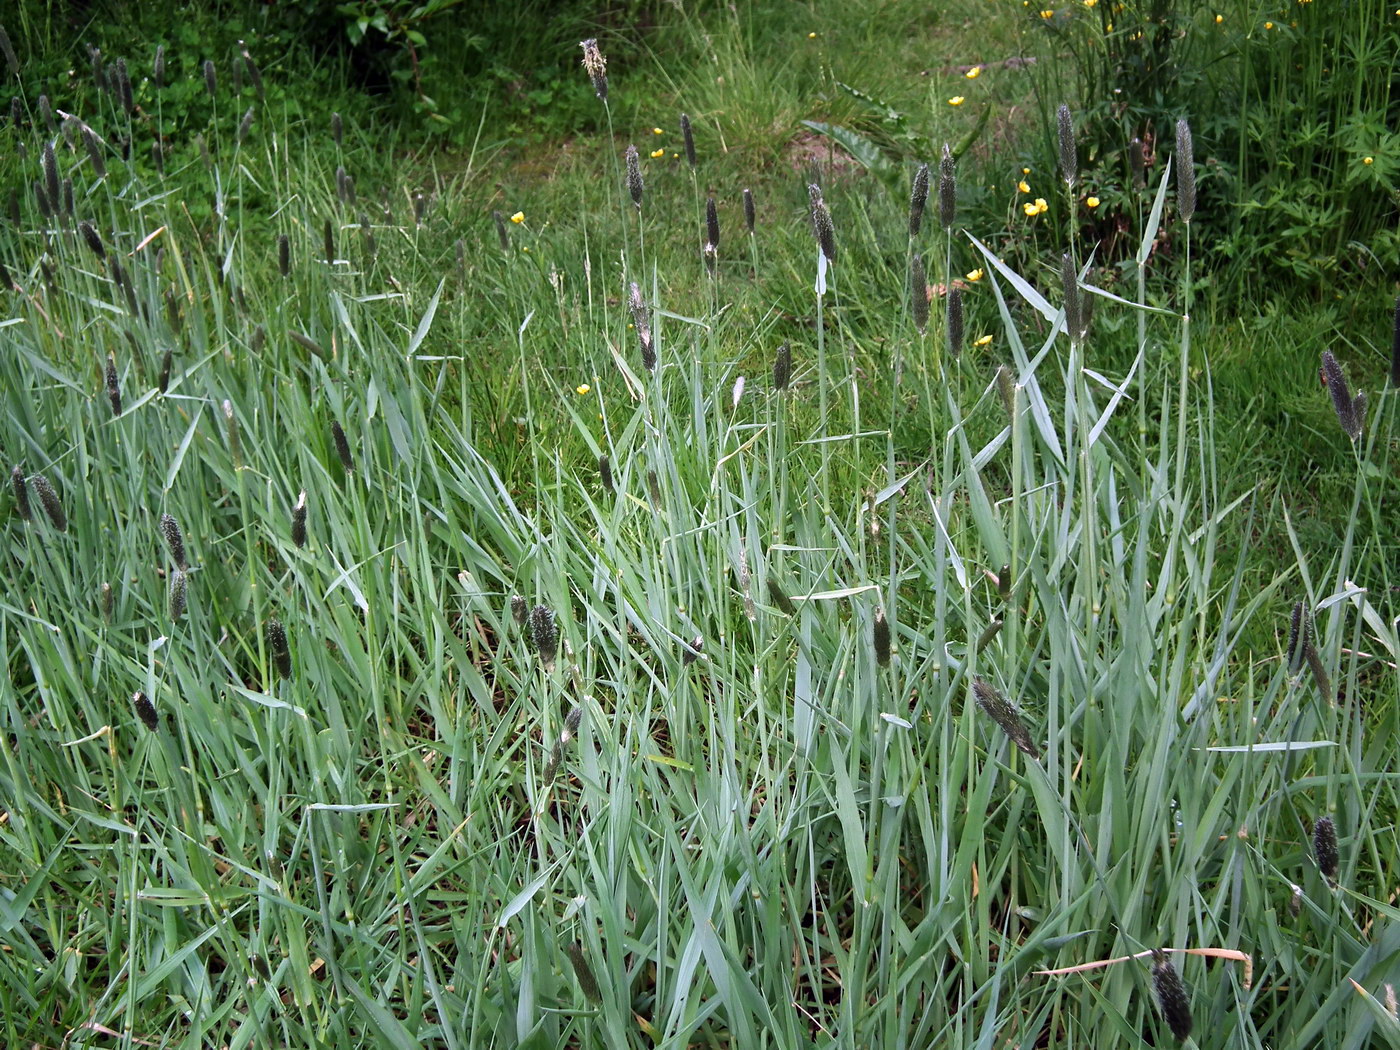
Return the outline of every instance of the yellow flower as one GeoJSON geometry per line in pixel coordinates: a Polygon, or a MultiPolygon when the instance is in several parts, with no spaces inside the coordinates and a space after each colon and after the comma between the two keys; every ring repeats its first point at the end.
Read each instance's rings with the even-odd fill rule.
{"type": "Polygon", "coordinates": [[[970,80],[975,79],[982,73],[982,66],[978,65],[972,67],[964,73],[965,77],[970,80]]]}
{"type": "Polygon", "coordinates": [[[1274,27],[1274,23],[1270,21],[1266,21],[1264,24],[1264,28],[1267,30],[1272,30],[1274,27]]]}
{"type": "Polygon", "coordinates": [[[1223,15],[1217,14],[1214,19],[1217,24],[1223,23],[1223,15]]]}
{"type": "Polygon", "coordinates": [[[587,383],[576,386],[576,393],[579,395],[585,395],[589,393],[591,388],[587,383]]]}
{"type": "Polygon", "coordinates": [[[1096,6],[1098,0],[1083,0],[1084,6],[1087,8],[1092,8],[1096,6]]]}
{"type": "Polygon", "coordinates": [[[1022,174],[1028,175],[1031,170],[1029,167],[1024,167],[1020,170],[1022,170],[1022,174]]]}
{"type": "Polygon", "coordinates": [[[977,268],[965,274],[966,279],[970,282],[976,282],[981,280],[984,275],[984,270],[981,268],[977,268]]]}
{"type": "Polygon", "coordinates": [[[1040,18],[1047,20],[1053,18],[1055,13],[1053,9],[1044,9],[1039,12],[1040,18]]]}
{"type": "Polygon", "coordinates": [[[652,130],[654,135],[659,136],[663,134],[663,129],[655,126],[652,130]]]}
{"type": "Polygon", "coordinates": [[[808,39],[815,39],[817,35],[815,32],[809,32],[808,39]]]}
{"type": "Polygon", "coordinates": [[[1112,33],[1114,29],[1113,23],[1108,23],[1105,29],[1106,33],[1112,33]]]}
{"type": "Polygon", "coordinates": [[[1023,205],[1023,210],[1027,217],[1034,217],[1048,210],[1048,202],[1043,198],[1037,198],[1033,203],[1027,203],[1023,205]]]}
{"type": "Polygon", "coordinates": [[[525,218],[524,213],[518,211],[510,217],[513,223],[519,224],[523,223],[525,218]]]}
{"type": "Polygon", "coordinates": [[[963,104],[965,100],[964,96],[955,96],[948,99],[948,104],[952,106],[959,106],[963,104]]]}
{"type": "Polygon", "coordinates": [[[662,149],[658,149],[650,153],[651,158],[655,159],[664,156],[666,150],[662,149]]]}
{"type": "Polygon", "coordinates": [[[994,337],[990,334],[986,334],[975,340],[973,345],[981,347],[990,344],[994,337]]]}
{"type": "Polygon", "coordinates": [[[1100,199],[1096,196],[1089,196],[1086,201],[1086,205],[1091,209],[1097,208],[1100,204],[1100,199]]]}
{"type": "Polygon", "coordinates": [[[1030,188],[1028,184],[1025,180],[1022,180],[1017,183],[1017,190],[1022,193],[1030,193],[1030,188]]]}
{"type": "Polygon", "coordinates": [[[1367,156],[1363,158],[1363,164],[1368,166],[1374,164],[1374,158],[1371,156],[1367,156]]]}

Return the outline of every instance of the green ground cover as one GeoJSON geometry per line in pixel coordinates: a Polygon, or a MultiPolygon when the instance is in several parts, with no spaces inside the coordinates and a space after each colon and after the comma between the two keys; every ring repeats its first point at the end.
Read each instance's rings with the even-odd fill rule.
{"type": "MultiPolygon", "coordinates": [[[[1255,234],[1226,211],[1245,176],[1223,172],[1212,132],[1188,145],[1165,123],[1137,187],[1127,150],[1105,161],[1106,118],[1074,47],[1095,4],[1049,13],[990,3],[938,12],[898,2],[648,10],[644,25],[579,16],[608,56],[606,100],[579,52],[479,73],[480,110],[448,100],[451,35],[426,24],[417,82],[371,105],[340,58],[316,60],[266,17],[174,29],[159,76],[154,47],[122,53],[115,29],[30,18],[8,30],[14,103],[0,167],[11,194],[0,250],[0,455],[12,476],[0,504],[0,652],[0,1031],[6,1046],[722,1047],[1151,1046],[1186,1037],[1205,1048],[1400,1045],[1386,989],[1400,981],[1396,830],[1397,673],[1394,386],[1386,382],[1393,296],[1359,196],[1344,211],[1357,230],[1332,254],[1306,250],[1274,298],[1220,276],[1255,234]],[[932,169],[920,219],[909,199],[919,161],[932,169]],[[1318,383],[1324,348],[1351,383],[1318,383]]],[[[1182,8],[1202,33],[1271,14],[1234,5],[1228,22],[1182,8]]],[[[1246,54],[1247,28],[1208,55],[1246,54]]]]}

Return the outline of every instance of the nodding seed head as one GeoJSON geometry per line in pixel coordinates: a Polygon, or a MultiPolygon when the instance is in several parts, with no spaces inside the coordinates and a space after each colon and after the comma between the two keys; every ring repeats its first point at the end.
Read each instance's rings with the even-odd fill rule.
{"type": "Polygon", "coordinates": [[[930,179],[930,170],[928,164],[924,163],[918,167],[913,179],[910,200],[909,225],[909,234],[910,238],[917,237],[922,227],[923,217],[929,193],[930,179]]]}
{"type": "Polygon", "coordinates": [[[921,254],[916,252],[911,257],[910,278],[911,308],[913,322],[921,335],[926,332],[929,316],[929,291],[926,278],[924,262],[921,254]]]}
{"type": "Polygon", "coordinates": [[[888,666],[891,658],[891,628],[882,608],[876,608],[873,629],[873,641],[876,658],[879,666],[888,666]]]}
{"type": "Polygon", "coordinates": [[[1032,758],[1040,758],[1040,752],[1033,742],[1016,706],[980,676],[974,679],[973,688],[974,698],[979,707],[1006,733],[1019,750],[1032,758]]]}
{"type": "Polygon", "coordinates": [[[697,157],[690,118],[687,114],[681,113],[679,120],[687,163],[694,170],[697,166],[697,157]]]}
{"type": "Polygon", "coordinates": [[[644,189],[642,175],[640,169],[638,151],[636,145],[628,145],[625,155],[626,176],[625,183],[630,197],[635,206],[640,209],[642,204],[644,189]]]}
{"type": "Polygon", "coordinates": [[[1313,846],[1320,872],[1330,883],[1334,883],[1339,864],[1339,853],[1335,825],[1331,817],[1323,815],[1317,818],[1314,824],[1313,835],[1313,846]]]}
{"type": "Polygon", "coordinates": [[[1057,123],[1059,162],[1062,176],[1071,188],[1077,180],[1077,153],[1072,113],[1068,106],[1062,103],[1057,109],[1057,123]]]}
{"type": "Polygon", "coordinates": [[[168,591],[168,613],[171,620],[177,620],[181,618],[186,610],[187,588],[187,581],[185,572],[178,569],[171,572],[168,591]]]}
{"type": "Polygon", "coordinates": [[[529,612],[529,623],[533,646],[547,670],[553,670],[558,646],[558,629],[554,613],[546,605],[537,605],[529,612]]]}
{"type": "Polygon", "coordinates": [[[274,666],[282,680],[290,679],[292,671],[291,661],[285,628],[276,617],[269,619],[265,626],[265,631],[267,646],[272,657],[274,666]]]}
{"type": "MultiPolygon", "coordinates": [[[[747,233],[753,234],[755,230],[756,215],[754,198],[751,189],[746,188],[742,191],[744,216],[747,233]]],[[[1400,317],[1400,300],[1397,300],[1397,319],[1400,317]]],[[[1400,385],[1400,379],[1396,380],[1396,385],[1400,385]]],[[[1396,325],[1400,326],[1400,318],[1396,325]]],[[[1400,327],[1396,330],[1400,331],[1400,327]]]]}
{"type": "Polygon", "coordinates": [[[1158,1005],[1174,1037],[1183,1041],[1189,1036],[1193,1023],[1188,994],[1180,977],[1172,965],[1166,952],[1156,948],[1153,953],[1152,981],[1158,1005]]]}
{"type": "Polygon", "coordinates": [[[159,520],[159,528],[164,538],[176,567],[182,571],[188,568],[185,546],[181,528],[177,520],[168,513],[163,513],[159,520]]]}
{"type": "Polygon", "coordinates": [[[36,474],[31,478],[31,483],[35,492],[39,497],[40,503],[54,528],[60,532],[67,532],[67,518],[57,495],[46,476],[42,474],[36,474]]]}
{"type": "Polygon", "coordinates": [[[783,343],[776,352],[773,368],[773,385],[775,390],[782,391],[786,390],[791,380],[792,360],[790,347],[788,343],[783,343]]]}
{"type": "Polygon", "coordinates": [[[139,690],[133,693],[132,700],[136,715],[149,731],[154,732],[158,730],[159,724],[159,715],[153,703],[145,693],[139,690]]]}
{"type": "Polygon", "coordinates": [[[1193,153],[1193,141],[1190,127],[1186,119],[1179,119],[1176,124],[1176,162],[1178,210],[1183,222],[1189,224],[1193,216],[1196,204],[1196,188],[1193,153]]]}
{"type": "Polygon", "coordinates": [[[580,42],[583,53],[582,63],[592,83],[593,88],[597,97],[606,103],[608,96],[606,70],[606,60],[599,49],[597,41],[594,37],[580,42]]]}
{"type": "Polygon", "coordinates": [[[956,218],[956,163],[950,147],[945,143],[943,147],[940,163],[939,194],[939,203],[940,223],[945,231],[951,231],[956,218]]]}
{"type": "Polygon", "coordinates": [[[811,216],[815,238],[822,253],[829,262],[834,263],[836,251],[834,237],[834,229],[831,217],[819,186],[811,183],[808,187],[811,216]]]}

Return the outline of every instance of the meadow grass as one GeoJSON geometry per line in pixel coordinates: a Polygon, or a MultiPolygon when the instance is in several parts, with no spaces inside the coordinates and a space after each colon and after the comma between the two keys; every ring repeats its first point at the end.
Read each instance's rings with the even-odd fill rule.
{"type": "MultiPolygon", "coordinates": [[[[575,142],[550,182],[491,196],[488,169],[396,163],[410,148],[346,120],[342,135],[255,105],[251,82],[160,175],[112,145],[147,131],[113,95],[83,99],[105,175],[36,116],[5,128],[16,185],[44,182],[44,144],[74,188],[74,213],[41,214],[30,188],[3,245],[0,453],[20,472],[3,498],[7,592],[0,604],[0,991],[5,1045],[884,1047],[1161,1044],[1183,1029],[1182,996],[1199,1046],[1304,1047],[1396,1038],[1385,987],[1396,982],[1396,561],[1384,503],[1393,488],[1394,392],[1353,371],[1374,402],[1354,444],[1312,386],[1313,440],[1349,461],[1340,536],[1309,535],[1286,491],[1230,470],[1240,422],[1216,411],[1211,325],[1190,318],[1190,265],[1158,269],[1150,248],[1175,217],[1165,163],[1144,192],[1138,299],[1103,295],[1074,239],[1024,274],[950,214],[910,237],[906,199],[831,163],[754,166],[724,146],[725,107],[677,91],[694,123],[696,168],[657,116],[604,111],[610,132],[575,142]],[[967,340],[949,345],[942,297],[924,319],[908,299],[914,252],[937,287],[966,274],[967,340]],[[809,183],[830,211],[833,263],[819,263],[809,183]],[[1286,653],[1287,610],[1299,601],[1312,629],[1286,653]],[[1066,325],[1065,291],[1095,304],[1091,320],[1066,325]],[[640,207],[623,176],[627,146],[640,151],[640,207]],[[742,221],[743,189],[754,192],[755,232],[742,221]]],[[[743,19],[679,23],[739,41],[718,54],[722,69],[763,71],[743,19]]],[[[141,107],[160,104],[154,84],[136,79],[141,107]]]]}

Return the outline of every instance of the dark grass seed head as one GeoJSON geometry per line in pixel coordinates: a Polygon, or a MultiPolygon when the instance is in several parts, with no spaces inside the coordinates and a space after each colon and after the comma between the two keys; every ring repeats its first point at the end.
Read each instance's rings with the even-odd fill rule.
{"type": "MultiPolygon", "coordinates": [[[[751,189],[745,187],[742,192],[744,217],[746,229],[750,235],[754,234],[756,218],[754,197],[751,189]]],[[[1400,331],[1400,300],[1397,300],[1397,331],[1400,331]]],[[[1400,385],[1400,380],[1397,380],[1397,385],[1400,385]]]]}
{"type": "Polygon", "coordinates": [[[947,298],[947,321],[946,330],[948,351],[954,359],[960,355],[964,342],[964,314],[962,290],[955,286],[949,292],[947,298]]]}
{"type": "Polygon", "coordinates": [[[289,277],[291,268],[290,263],[290,237],[286,234],[279,234],[277,241],[278,267],[280,275],[284,278],[289,277]]]}
{"type": "Polygon", "coordinates": [[[1032,740],[1019,711],[1015,705],[981,677],[976,677],[973,684],[974,698],[979,708],[1003,730],[1019,750],[1032,758],[1040,758],[1040,752],[1032,740]]]}
{"type": "Polygon", "coordinates": [[[265,101],[265,89],[260,70],[242,41],[239,42],[245,70],[259,100],[265,101]]]}
{"type": "Polygon", "coordinates": [[[1183,1041],[1190,1035],[1193,1023],[1188,993],[1181,978],[1172,965],[1166,952],[1156,948],[1153,953],[1152,981],[1155,995],[1159,1008],[1169,1028],[1176,1039],[1183,1041]]]}
{"type": "Polygon", "coordinates": [[[639,285],[634,281],[630,286],[628,305],[639,341],[643,365],[649,373],[655,371],[657,361],[651,333],[649,312],[641,294],[639,285]]]}
{"type": "Polygon", "coordinates": [[[79,222],[79,231],[90,250],[100,259],[105,260],[106,256],[105,249],[101,237],[93,226],[85,220],[79,222]]]}
{"type": "Polygon", "coordinates": [[[873,645],[877,663],[881,666],[888,666],[891,659],[891,628],[882,608],[876,608],[873,627],[873,645]]]}
{"type": "Polygon", "coordinates": [[[11,471],[11,482],[16,511],[23,520],[27,522],[32,521],[32,510],[29,498],[28,487],[24,474],[20,466],[14,465],[11,471]]]}
{"type": "Polygon", "coordinates": [[[1397,297],[1394,314],[1393,327],[1392,353],[1389,376],[1391,386],[1400,388],[1400,297],[1397,297]]]}
{"type": "Polygon", "coordinates": [[[682,666],[688,666],[695,663],[703,654],[704,646],[704,637],[697,635],[694,639],[688,642],[682,642],[681,649],[682,666]]]}
{"type": "Polygon", "coordinates": [[[323,247],[324,257],[327,265],[333,265],[335,261],[335,252],[334,231],[332,223],[330,219],[326,219],[323,225],[323,247]]]}
{"type": "Polygon", "coordinates": [[[609,456],[601,455],[598,462],[598,467],[600,482],[605,492],[611,495],[615,494],[615,483],[609,456]]]}
{"type": "Polygon", "coordinates": [[[292,510],[291,531],[291,540],[297,548],[304,548],[307,538],[307,494],[303,489],[299,495],[298,499],[292,510]]]}
{"type": "Polygon", "coordinates": [[[577,943],[572,943],[566,946],[565,951],[574,970],[580,989],[587,999],[595,1003],[601,1003],[603,997],[598,983],[588,962],[583,947],[577,943]]]}
{"type": "Polygon", "coordinates": [[[163,513],[159,520],[159,528],[171,555],[172,560],[177,568],[183,571],[188,570],[187,556],[181,528],[177,520],[168,513],[163,513]]]}
{"type": "Polygon", "coordinates": [[[120,57],[115,64],[116,84],[116,92],[120,105],[127,116],[134,115],[135,109],[133,90],[125,59],[120,57]]]}
{"type": "Polygon", "coordinates": [[[940,224],[945,231],[951,231],[956,218],[956,163],[950,147],[946,142],[943,147],[940,162],[939,185],[939,212],[940,224]]]}
{"type": "Polygon", "coordinates": [[[55,151],[52,142],[46,142],[43,147],[42,158],[42,165],[44,173],[46,191],[50,201],[57,203],[61,200],[61,187],[55,151]]]}
{"type": "Polygon", "coordinates": [[[720,228],[715,200],[712,196],[707,198],[706,205],[706,233],[709,246],[717,250],[720,243],[720,228]]]}
{"type": "Polygon", "coordinates": [[[9,36],[4,26],[0,24],[0,53],[4,54],[10,76],[18,76],[21,70],[21,66],[9,36]]]}
{"type": "Polygon", "coordinates": [[[203,64],[203,72],[206,90],[211,99],[217,97],[217,76],[215,66],[212,60],[206,60],[203,64]]]}
{"type": "Polygon", "coordinates": [[[160,371],[158,377],[158,389],[161,394],[165,394],[168,390],[173,360],[173,350],[168,346],[164,351],[161,362],[160,371]]]}
{"type": "MultiPolygon", "coordinates": [[[[1361,423],[1344,374],[1335,357],[1330,350],[1324,350],[1321,357],[1323,378],[1340,423],[1344,431],[1351,440],[1356,441],[1361,433],[1361,423]]],[[[1364,416],[1364,400],[1361,414],[1364,416]]]]}
{"type": "Polygon", "coordinates": [[[660,513],[662,507],[662,500],[659,479],[657,472],[653,469],[647,470],[647,485],[650,502],[653,510],[660,513]]]}
{"type": "Polygon", "coordinates": [[[1290,674],[1294,674],[1301,669],[1305,649],[1308,643],[1307,636],[1308,624],[1302,600],[1294,604],[1291,616],[1286,655],[1287,666],[1290,674]]]}
{"type": "Polygon", "coordinates": [[[162,43],[157,48],[154,56],[152,78],[155,88],[159,90],[164,87],[166,67],[165,58],[165,48],[162,43]]]}
{"type": "Polygon", "coordinates": [[[1339,851],[1335,825],[1331,817],[1324,815],[1316,819],[1313,830],[1313,848],[1320,872],[1330,883],[1334,883],[1339,865],[1339,851]]]}
{"type": "Polygon", "coordinates": [[[102,616],[105,623],[111,623],[114,601],[114,594],[110,583],[104,581],[101,586],[99,599],[102,616]]]}
{"type": "Polygon", "coordinates": [[[928,164],[922,163],[916,171],[912,181],[908,230],[911,238],[917,237],[921,230],[930,187],[930,170],[928,164]]]}
{"type": "Polygon", "coordinates": [[[1057,110],[1057,122],[1058,156],[1061,174],[1068,186],[1072,188],[1077,180],[1078,171],[1077,164],[1077,151],[1072,113],[1067,105],[1061,104],[1057,110]]]}
{"type": "Polygon", "coordinates": [[[771,576],[767,580],[767,588],[770,599],[775,606],[787,616],[793,616],[796,612],[795,604],[775,577],[771,576]]]}
{"type": "Polygon", "coordinates": [[[58,496],[46,476],[42,474],[37,474],[32,477],[30,482],[52,526],[59,532],[67,532],[67,518],[58,496]]]}
{"type": "Polygon", "coordinates": [[[834,236],[834,228],[829,210],[824,200],[820,186],[814,183],[808,186],[810,212],[814,235],[820,250],[829,263],[834,263],[836,251],[834,236]]]}
{"type": "Polygon", "coordinates": [[[333,112],[331,116],[331,131],[334,144],[339,150],[343,145],[343,121],[340,112],[333,112]]]}
{"type": "Polygon", "coordinates": [[[1129,158],[1133,184],[1139,190],[1146,189],[1146,153],[1144,144],[1140,138],[1134,137],[1131,141],[1129,151],[1129,158]]]}
{"type": "Polygon", "coordinates": [[[1176,152],[1175,156],[1177,183],[1177,195],[1178,211],[1183,222],[1189,224],[1193,217],[1196,204],[1196,182],[1195,177],[1192,133],[1188,122],[1184,119],[1179,119],[1176,123],[1176,152]]]}
{"type": "Polygon", "coordinates": [[[776,352],[773,368],[773,386],[776,391],[785,391],[790,383],[792,371],[792,357],[789,343],[783,343],[776,352]]]}
{"type": "Polygon", "coordinates": [[[245,112],[238,127],[236,135],[236,143],[241,144],[245,141],[253,126],[255,117],[254,107],[250,106],[245,112]]]}
{"type": "Polygon", "coordinates": [[[505,217],[498,209],[492,213],[500,245],[503,252],[509,252],[510,248],[510,239],[505,217]]]}
{"type": "Polygon", "coordinates": [[[177,568],[170,575],[168,590],[168,614],[171,621],[179,620],[186,610],[187,594],[187,581],[186,574],[177,568]]]}
{"type": "Polygon", "coordinates": [[[284,680],[290,679],[292,672],[291,660],[286,632],[280,620],[274,617],[266,621],[265,634],[267,646],[277,673],[284,680]]]}
{"type": "Polygon", "coordinates": [[[120,416],[122,411],[122,400],[117,369],[114,357],[109,354],[105,371],[105,377],[106,389],[113,416],[120,416]]]}
{"type": "MultiPolygon", "coordinates": [[[[510,609],[513,620],[522,631],[527,631],[529,610],[528,605],[524,597],[518,594],[513,594],[510,600],[510,609]]],[[[527,632],[526,639],[530,640],[527,632]]]]}
{"type": "Polygon", "coordinates": [[[687,114],[681,113],[679,123],[683,138],[684,150],[688,165],[692,169],[697,168],[697,158],[691,122],[687,114]]]}
{"type": "Polygon", "coordinates": [[[143,692],[138,690],[132,695],[132,701],[135,712],[148,731],[155,732],[159,729],[159,715],[154,705],[148,696],[143,692]]]}
{"type": "Polygon", "coordinates": [[[353,472],[355,468],[347,436],[339,420],[333,419],[331,423],[331,428],[333,441],[337,455],[343,467],[347,473],[353,472]]]}
{"type": "Polygon", "coordinates": [[[1078,342],[1083,328],[1081,296],[1078,281],[1077,270],[1071,253],[1063,253],[1061,261],[1061,277],[1064,300],[1065,324],[1071,340],[1078,342]]]}
{"type": "Polygon", "coordinates": [[[911,257],[910,278],[911,310],[913,321],[918,332],[922,335],[926,332],[929,318],[929,290],[927,284],[924,262],[921,254],[916,252],[911,257]]]}
{"type": "Polygon", "coordinates": [[[625,183],[630,198],[637,209],[641,209],[644,192],[644,184],[640,168],[638,151],[636,145],[628,145],[625,154],[625,164],[626,170],[625,183]]]}
{"type": "Polygon", "coordinates": [[[596,38],[590,38],[579,42],[583,52],[582,63],[598,99],[606,103],[608,99],[608,88],[606,70],[606,59],[601,53],[596,38]]]}
{"type": "Polygon", "coordinates": [[[541,604],[531,609],[528,619],[533,648],[538,654],[546,670],[553,670],[558,649],[558,628],[554,612],[546,606],[541,604]]]}

